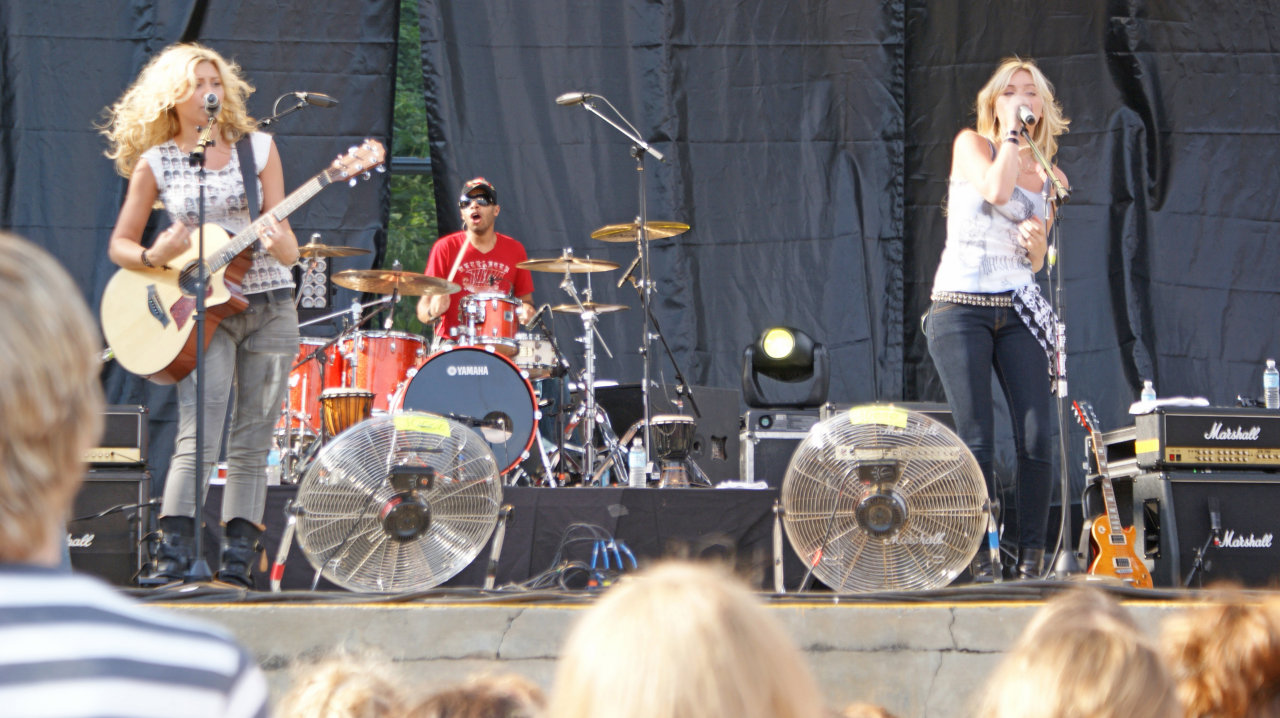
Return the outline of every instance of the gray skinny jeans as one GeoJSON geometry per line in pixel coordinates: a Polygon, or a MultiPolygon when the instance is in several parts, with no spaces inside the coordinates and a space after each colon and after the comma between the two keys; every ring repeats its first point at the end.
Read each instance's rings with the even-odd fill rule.
{"type": "MultiPolygon", "coordinates": [[[[250,305],[243,311],[221,321],[205,353],[205,411],[203,469],[206,477],[218,458],[228,401],[234,393],[234,408],[227,447],[227,474],[221,515],[223,524],[237,517],[261,524],[265,508],[266,465],[291,366],[299,346],[298,318],[288,289],[249,295],[250,305]]],[[[196,432],[195,371],[178,383],[179,422],[175,448],[165,484],[161,515],[195,517],[194,473],[196,432]]],[[[207,480],[201,488],[207,492],[207,480]]]]}

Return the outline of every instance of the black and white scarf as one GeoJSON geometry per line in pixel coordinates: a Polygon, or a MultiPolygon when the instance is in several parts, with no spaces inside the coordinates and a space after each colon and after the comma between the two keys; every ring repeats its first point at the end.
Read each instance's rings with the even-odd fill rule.
{"type": "Polygon", "coordinates": [[[1041,293],[1038,284],[1032,283],[1015,290],[1013,294],[1013,306],[1021,320],[1037,340],[1048,357],[1048,370],[1051,393],[1056,393],[1059,374],[1056,365],[1057,360],[1056,331],[1058,319],[1051,305],[1041,293]]]}

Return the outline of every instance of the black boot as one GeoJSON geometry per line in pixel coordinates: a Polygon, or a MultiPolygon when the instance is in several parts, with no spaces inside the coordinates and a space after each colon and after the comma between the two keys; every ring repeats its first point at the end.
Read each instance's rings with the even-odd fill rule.
{"type": "Polygon", "coordinates": [[[264,549],[259,540],[263,531],[263,527],[241,518],[235,518],[227,523],[224,530],[224,536],[221,542],[220,567],[216,575],[217,580],[250,589],[254,588],[252,569],[264,549]]]}
{"type": "Polygon", "coordinates": [[[1017,569],[1017,579],[1022,580],[1033,580],[1041,578],[1044,553],[1044,548],[1020,548],[1017,569]]]}
{"type": "Polygon", "coordinates": [[[140,587],[156,587],[183,580],[195,558],[194,519],[182,516],[160,517],[159,540],[154,549],[151,561],[137,580],[140,587]]]}

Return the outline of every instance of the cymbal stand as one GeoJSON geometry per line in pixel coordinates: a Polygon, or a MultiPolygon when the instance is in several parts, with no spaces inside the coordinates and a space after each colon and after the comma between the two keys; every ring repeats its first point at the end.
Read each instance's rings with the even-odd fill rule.
{"type": "MultiPolygon", "coordinates": [[[[576,289],[570,271],[566,270],[564,279],[559,287],[568,294],[578,306],[585,333],[578,340],[584,344],[583,393],[583,403],[578,410],[587,419],[583,424],[583,454],[582,475],[584,482],[594,475],[595,450],[593,437],[595,425],[600,419],[595,400],[594,386],[595,372],[595,340],[599,338],[601,347],[610,358],[614,357],[596,327],[597,313],[586,308],[576,289]]],[[[587,303],[591,301],[592,293],[590,276],[588,273],[587,286],[583,293],[587,303]]],[[[567,248],[563,251],[566,256],[572,256],[572,250],[567,248]]]]}
{"type": "Polygon", "coordinates": [[[642,396],[643,400],[645,465],[647,473],[652,465],[650,458],[652,439],[650,431],[652,413],[650,397],[651,374],[649,308],[653,287],[649,265],[647,200],[646,193],[646,177],[644,173],[644,159],[646,152],[662,163],[666,161],[664,155],[641,139],[639,131],[603,95],[583,93],[581,106],[604,121],[632,142],[629,153],[635,159],[639,191],[639,215],[637,219],[637,247],[640,259],[642,290],[641,297],[645,310],[642,323],[643,331],[640,351],[643,370],[642,396]],[[622,124],[602,114],[595,106],[595,99],[605,103],[622,124]]]}

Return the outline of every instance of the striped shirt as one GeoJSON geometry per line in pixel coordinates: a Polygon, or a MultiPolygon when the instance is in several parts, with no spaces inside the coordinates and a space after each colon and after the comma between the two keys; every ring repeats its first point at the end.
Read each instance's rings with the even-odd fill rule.
{"type": "Polygon", "coordinates": [[[250,654],[221,630],[135,602],[96,578],[44,567],[0,564],[0,716],[21,716],[25,718],[100,717],[267,717],[267,685],[263,674],[250,654]]]}

